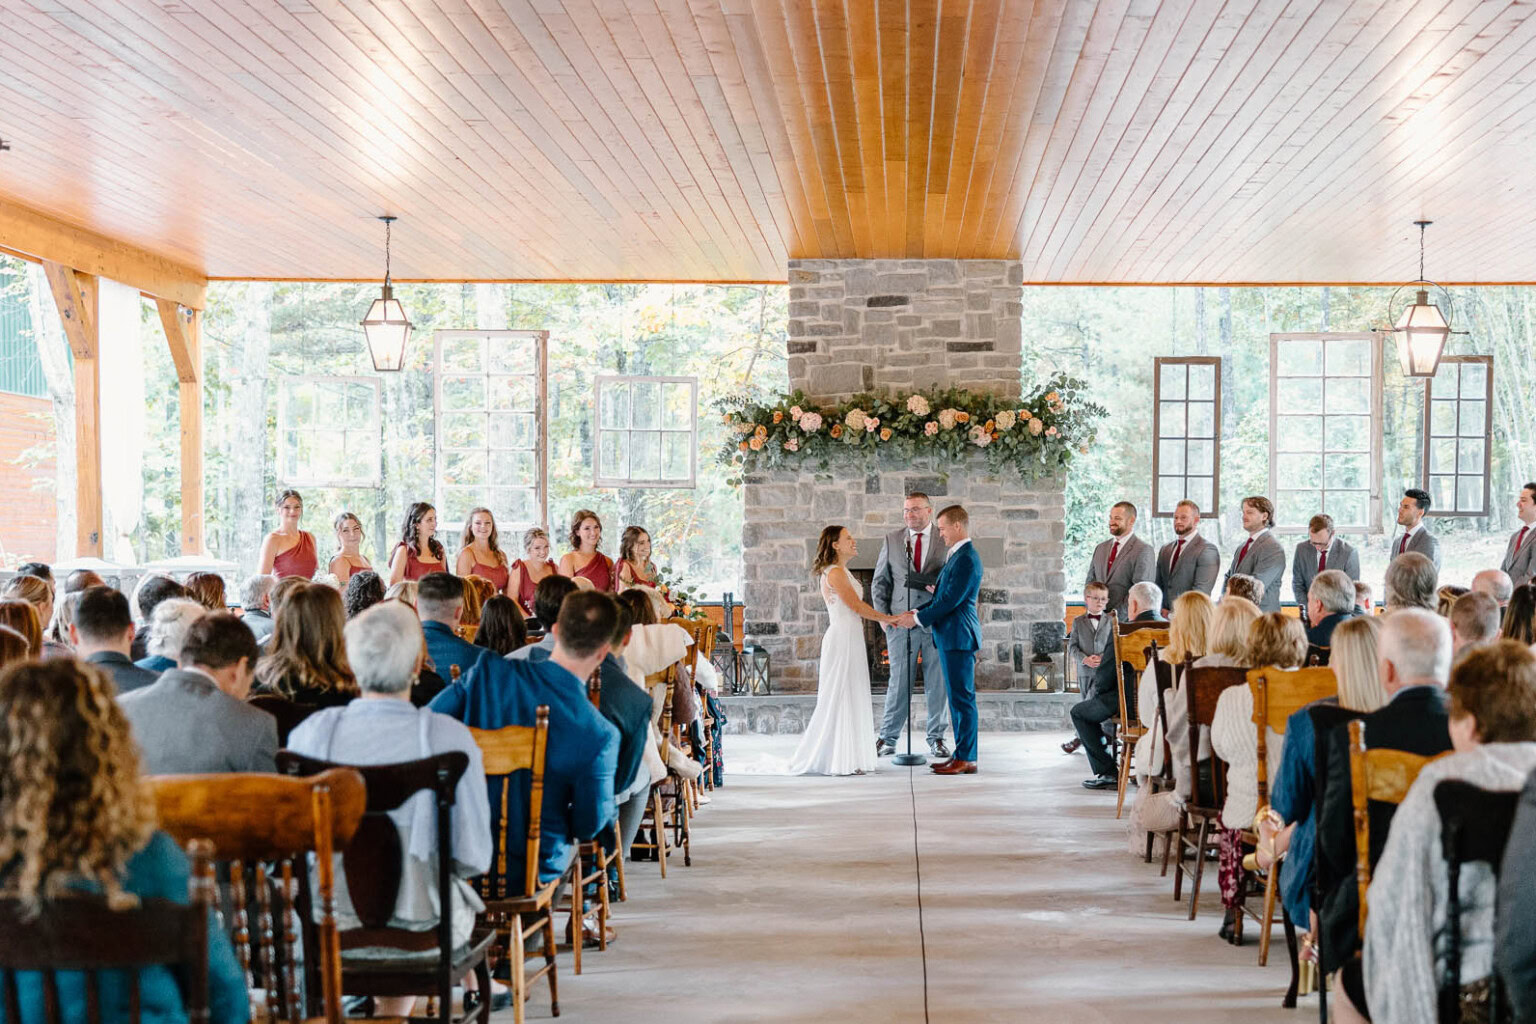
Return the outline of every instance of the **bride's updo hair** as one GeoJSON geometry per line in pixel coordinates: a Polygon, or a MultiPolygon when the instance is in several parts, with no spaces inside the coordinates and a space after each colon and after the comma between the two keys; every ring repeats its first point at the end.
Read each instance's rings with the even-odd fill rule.
{"type": "Polygon", "coordinates": [[[819,538],[817,550],[812,566],[813,574],[818,576],[825,570],[838,562],[838,556],[834,548],[838,542],[844,529],[841,525],[831,525],[824,528],[819,538]]]}

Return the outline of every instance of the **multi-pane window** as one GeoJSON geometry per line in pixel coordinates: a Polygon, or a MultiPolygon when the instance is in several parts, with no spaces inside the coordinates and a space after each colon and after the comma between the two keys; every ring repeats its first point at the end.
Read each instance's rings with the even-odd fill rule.
{"type": "Polygon", "coordinates": [[[379,380],[373,377],[288,376],[280,379],[278,394],[279,477],[282,484],[313,487],[378,487],[382,480],[382,466],[379,380]]]}
{"type": "Polygon", "coordinates": [[[1205,515],[1219,514],[1221,410],[1220,357],[1162,357],[1154,359],[1154,395],[1153,496],[1154,516],[1171,517],[1179,500],[1187,499],[1194,501],[1205,515]]]}
{"type": "Polygon", "coordinates": [[[547,415],[546,386],[547,332],[506,330],[443,330],[435,332],[434,375],[436,423],[436,490],[440,521],[447,525],[461,522],[472,507],[490,507],[502,533],[547,523],[546,461],[547,415]]]}
{"type": "Polygon", "coordinates": [[[596,487],[694,488],[697,468],[697,378],[600,375],[594,384],[597,421],[594,467],[596,487]]]}
{"type": "Polygon", "coordinates": [[[1425,445],[1422,463],[1422,486],[1431,494],[1431,516],[1488,516],[1489,506],[1490,445],[1492,434],[1493,375],[1492,356],[1443,356],[1435,376],[1427,381],[1425,409],[1425,445]]]}
{"type": "Polygon", "coordinates": [[[1270,335],[1270,492],[1275,496],[1278,527],[1292,532],[1305,529],[1308,518],[1321,511],[1331,515],[1340,530],[1373,530],[1380,522],[1381,348],[1375,333],[1272,334],[1270,335]]]}

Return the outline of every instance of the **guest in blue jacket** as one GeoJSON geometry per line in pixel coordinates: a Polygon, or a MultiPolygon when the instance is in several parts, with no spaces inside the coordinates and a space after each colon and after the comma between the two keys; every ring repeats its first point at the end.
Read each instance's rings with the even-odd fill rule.
{"type": "MultiPolygon", "coordinates": [[[[596,837],[615,817],[614,781],[620,740],[619,731],[588,701],[585,681],[609,654],[618,622],[617,604],[609,594],[581,590],[564,599],[554,631],[557,638],[552,656],[540,661],[480,658],[465,676],[438,695],[429,706],[480,730],[534,725],[538,706],[549,707],[549,740],[546,756],[539,876],[542,883],[560,877],[572,861],[575,843],[596,837]]],[[[493,835],[507,827],[508,878],[515,888],[525,872],[522,854],[530,785],[525,774],[508,797],[507,821],[500,821],[501,780],[487,779],[493,835]]]]}
{"type": "MultiPolygon", "coordinates": [[[[0,748],[9,752],[0,780],[0,894],[21,901],[46,918],[58,887],[103,894],[109,901],[136,904],[140,898],[188,903],[188,859],[167,834],[156,830],[153,796],[141,782],[138,753],[129,725],[117,703],[115,683],[99,667],[67,659],[13,664],[0,674],[0,748]]],[[[242,1024],[250,1018],[245,981],[228,939],[210,912],[208,939],[211,1024],[242,1024]]],[[[156,966],[138,971],[139,1007],[143,1024],[186,1024],[188,1018],[179,981],[170,967],[156,966]]],[[[132,1019],[130,978],[123,970],[99,972],[99,1019],[105,1024],[125,1024],[132,1019]]],[[[0,1006],[0,1023],[31,1024],[45,1019],[45,992],[41,973],[26,971],[16,973],[20,1021],[8,1021],[4,1006],[0,1006]]],[[[86,975],[78,971],[57,971],[56,982],[61,1021],[82,1024],[88,1011],[86,975]]]]}
{"type": "Polygon", "coordinates": [[[465,584],[462,578],[446,572],[433,572],[418,580],[417,609],[425,636],[429,656],[438,675],[448,682],[454,678],[453,670],[457,668],[460,677],[466,676],[486,650],[462,639],[458,634],[463,612],[465,584]]]}

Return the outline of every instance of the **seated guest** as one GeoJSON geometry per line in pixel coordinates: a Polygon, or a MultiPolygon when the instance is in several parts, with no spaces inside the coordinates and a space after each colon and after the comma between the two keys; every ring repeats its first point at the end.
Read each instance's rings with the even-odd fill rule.
{"type": "MultiPolygon", "coordinates": [[[[425,647],[415,617],[405,605],[393,601],[368,610],[345,625],[345,643],[355,669],[362,696],[343,707],[328,708],[306,718],[290,735],[288,748],[306,756],[337,763],[362,766],[392,763],[459,751],[469,755],[469,766],[456,785],[451,818],[453,873],[451,920],[454,948],[468,942],[477,914],[485,908],[468,880],[490,868],[493,847],[485,776],[481,750],[465,726],[447,715],[412,706],[408,695],[425,659],[425,647]]],[[[427,933],[438,925],[436,816],[431,793],[422,791],[388,814],[399,835],[406,864],[389,926],[427,933]]],[[[343,885],[338,890],[338,920],[343,930],[361,926],[343,885]]],[[[407,1016],[412,998],[404,997],[374,1007],[379,1016],[407,1016]]]]}
{"type": "Polygon", "coordinates": [[[16,570],[16,576],[33,576],[43,580],[52,587],[56,583],[51,567],[46,563],[34,561],[20,564],[16,570]]]}
{"type": "Polygon", "coordinates": [[[1173,686],[1164,694],[1163,709],[1167,722],[1159,721],[1156,664],[1149,662],[1138,686],[1137,708],[1140,721],[1148,731],[1137,741],[1134,760],[1140,781],[1132,815],[1132,835],[1133,853],[1144,848],[1145,833],[1164,831],[1177,826],[1181,806],[1190,796],[1187,702],[1182,676],[1184,666],[1206,654],[1210,623],[1215,613],[1215,605],[1204,591],[1190,590],[1175,599],[1168,646],[1158,654],[1160,660],[1171,666],[1173,686]],[[1149,780],[1164,771],[1165,730],[1175,788],[1154,795],[1149,780]]]}
{"type": "Polygon", "coordinates": [[[77,569],[72,571],[66,576],[63,589],[64,594],[80,592],[93,586],[100,586],[105,585],[104,579],[96,572],[86,569],[77,569]]]}
{"type": "MultiPolygon", "coordinates": [[[[1241,830],[1253,828],[1258,807],[1258,750],[1252,691],[1246,686],[1232,686],[1221,692],[1212,720],[1211,739],[1213,753],[1227,763],[1227,792],[1221,815],[1220,860],[1220,881],[1226,917],[1221,934],[1231,940],[1240,906],[1239,891],[1241,879],[1241,830]]],[[[1300,621],[1273,611],[1252,621],[1247,641],[1249,666],[1293,670],[1302,666],[1308,653],[1305,633],[1300,621]]],[[[1283,738],[1270,726],[1266,738],[1268,778],[1275,778],[1279,770],[1283,738]]]]}
{"type": "Polygon", "coordinates": [[[480,623],[475,636],[474,645],[488,650],[497,656],[505,656],[527,644],[527,628],[516,601],[504,595],[496,595],[486,601],[481,611],[480,623]]]}
{"type": "MultiPolygon", "coordinates": [[[[1520,791],[1536,767],[1536,654],[1523,645],[1505,640],[1470,652],[1453,668],[1448,686],[1451,704],[1449,725],[1454,755],[1425,765],[1395,815],[1369,890],[1363,965],[1370,1018],[1399,1024],[1437,1024],[1438,992],[1444,970],[1448,895],[1447,866],[1442,853],[1441,821],[1433,794],[1440,781],[1459,780],[1493,791],[1520,791]]],[[[1459,885],[1461,1020],[1488,1019],[1494,951],[1493,918],[1497,877],[1488,863],[1462,864],[1459,885]]],[[[1345,988],[1353,1009],[1365,1010],[1345,988]]]]}
{"type": "Polygon", "coordinates": [[[188,596],[211,611],[222,612],[228,610],[225,582],[222,577],[215,573],[205,572],[195,572],[188,575],[184,584],[188,592],[188,596]]]}
{"type": "MultiPolygon", "coordinates": [[[[560,608],[567,597],[579,589],[576,583],[568,577],[553,573],[541,580],[536,589],[534,599],[534,615],[539,622],[552,625],[557,619],[560,608]]],[[[509,653],[506,657],[516,660],[532,658],[536,660],[548,657],[554,651],[555,641],[552,628],[547,628],[539,643],[522,647],[509,653]]]]}
{"type": "Polygon", "coordinates": [[[328,565],[328,570],[344,588],[355,575],[364,571],[372,571],[371,563],[360,553],[360,544],[365,534],[360,520],[351,512],[343,511],[336,516],[333,526],[339,550],[328,565]]]}
{"type": "Polygon", "coordinates": [[[499,547],[499,535],[493,514],[488,508],[480,507],[471,510],[466,519],[454,572],[461,577],[478,576],[490,583],[491,593],[485,597],[508,593],[510,573],[507,555],[499,547]]]}
{"type": "Polygon", "coordinates": [[[1415,551],[1410,551],[1391,560],[1385,575],[1385,598],[1386,610],[1389,614],[1401,608],[1416,608],[1436,612],[1438,599],[1438,579],[1436,566],[1427,556],[1415,551]]]}
{"type": "Polygon", "coordinates": [[[651,775],[644,767],[646,749],[652,741],[650,725],[652,702],[651,695],[628,676],[622,656],[631,634],[631,614],[626,603],[617,603],[618,611],[612,651],[600,665],[600,712],[618,730],[620,738],[615,770],[615,803],[622,855],[627,858],[650,797],[651,775]]]}
{"type": "Polygon", "coordinates": [[[1316,574],[1307,593],[1307,621],[1312,624],[1305,630],[1308,643],[1320,647],[1330,647],[1332,634],[1337,625],[1355,614],[1355,595],[1353,581],[1341,570],[1326,570],[1316,574]]]}
{"type": "Polygon", "coordinates": [[[136,634],[131,655],[136,663],[150,655],[147,646],[154,609],[163,601],[172,598],[188,598],[186,588],[168,575],[153,573],[142,578],[135,589],[133,603],[137,610],[140,627],[136,634]]]}
{"type": "Polygon", "coordinates": [[[26,638],[16,630],[4,625],[0,625],[0,669],[15,662],[30,660],[31,656],[26,638]]]}
{"type": "MultiPolygon", "coordinates": [[[[692,634],[676,623],[658,623],[653,603],[645,594],[634,590],[618,594],[618,600],[629,612],[632,624],[627,645],[624,650],[624,664],[632,681],[649,692],[652,700],[653,739],[658,750],[663,747],[659,724],[666,707],[667,687],[662,683],[651,688],[647,678],[681,661],[693,643],[692,634]]],[[[679,665],[676,680],[672,686],[674,722],[692,722],[699,712],[692,681],[688,678],[683,666],[679,665]]],[[[663,762],[659,754],[651,764],[665,777],[666,763],[679,764],[684,771],[686,756],[668,741],[666,745],[667,761],[663,762]]]]}
{"type": "Polygon", "coordinates": [[[558,571],[564,576],[585,578],[596,591],[611,592],[615,590],[614,562],[599,550],[602,537],[602,522],[595,513],[587,509],[579,509],[572,516],[569,540],[572,550],[561,558],[558,571]]]}
{"type": "Polygon", "coordinates": [[[418,582],[417,609],[425,636],[430,659],[436,672],[447,681],[453,681],[455,669],[460,676],[465,675],[486,652],[460,638],[457,632],[462,620],[466,587],[463,579],[446,572],[434,572],[423,576],[418,582]]]}
{"type": "Polygon", "coordinates": [[[649,597],[655,607],[658,618],[669,618],[677,609],[670,601],[668,588],[661,582],[656,567],[651,559],[652,545],[649,533],[641,527],[632,525],[627,527],[621,537],[617,585],[619,590],[639,589],[649,597]]]}
{"type": "MultiPolygon", "coordinates": [[[[1509,604],[1514,588],[1514,583],[1508,574],[1498,569],[1488,569],[1478,572],[1473,578],[1471,590],[1483,593],[1493,598],[1501,610],[1509,604]]],[[[1536,545],[1531,549],[1536,551],[1536,545]]]]}
{"type": "Polygon", "coordinates": [[[1296,544],[1292,565],[1292,585],[1296,603],[1302,608],[1304,625],[1310,629],[1315,623],[1308,610],[1311,583],[1320,572],[1332,570],[1342,571],[1351,582],[1358,580],[1360,573],[1358,552],[1349,544],[1336,536],[1334,520],[1329,515],[1321,513],[1313,516],[1309,522],[1307,539],[1296,544]]]}
{"type": "Polygon", "coordinates": [[[463,611],[460,622],[462,635],[464,627],[479,627],[484,602],[497,594],[491,580],[475,575],[461,577],[464,583],[463,611]]]}
{"type": "Polygon", "coordinates": [[[204,607],[191,599],[178,597],[168,599],[157,604],[149,625],[146,656],[135,662],[137,666],[158,674],[179,664],[182,643],[191,624],[208,614],[204,607]]]}
{"type": "MultiPolygon", "coordinates": [[[[48,921],[56,901],[84,893],[103,896],[112,905],[159,899],[184,905],[188,902],[189,864],[174,839],[155,828],[155,800],[141,779],[139,753],[109,677],[103,671],[63,658],[54,662],[16,664],[0,673],[0,747],[7,751],[6,771],[0,773],[1,895],[18,900],[48,921]]],[[[39,971],[19,971],[7,977],[7,1003],[27,1022],[57,1019],[121,1024],[142,1019],[150,1024],[187,1024],[186,991],[175,970],[160,966],[140,969],[132,979],[122,970],[103,971],[88,981],[83,972],[62,970],[46,980],[39,971]]],[[[209,1021],[213,1024],[244,1024],[250,1018],[245,977],[225,932],[211,916],[207,933],[209,1021]]]]}
{"type": "Polygon", "coordinates": [[[1258,606],[1243,598],[1229,595],[1218,602],[1208,627],[1206,654],[1193,662],[1193,667],[1246,667],[1251,664],[1248,655],[1248,639],[1252,623],[1260,617],[1258,606]]]}
{"type": "Polygon", "coordinates": [[[1515,1021],[1530,1021],[1536,1012],[1536,886],[1530,885],[1529,866],[1536,861],[1536,772],[1525,783],[1505,849],[1498,890],[1494,952],[1497,969],[1504,982],[1515,1021]]]}
{"type": "Polygon", "coordinates": [[[1357,580],[1354,585],[1355,595],[1355,604],[1358,614],[1368,615],[1374,613],[1373,591],[1369,584],[1357,580]]]}
{"type": "Polygon", "coordinates": [[[257,574],[246,578],[241,587],[240,595],[242,606],[241,618],[254,635],[259,646],[265,646],[275,629],[271,612],[270,597],[277,578],[270,575],[257,574]]]}
{"type": "Polygon", "coordinates": [[[231,613],[202,614],[186,629],[178,668],[164,672],[155,683],[119,698],[142,752],[145,770],[151,774],[184,774],[214,772],[274,772],[278,730],[274,717],[246,703],[259,651],[249,630],[231,613]]]}
{"type": "Polygon", "coordinates": [[[1451,608],[1457,598],[1469,592],[1468,588],[1452,584],[1445,584],[1438,588],[1436,596],[1436,613],[1444,617],[1449,617],[1451,608]]]}
{"type": "Polygon", "coordinates": [[[75,653],[70,638],[70,631],[79,602],[79,592],[61,595],[54,606],[52,625],[45,630],[44,637],[45,642],[51,641],[59,645],[59,649],[68,650],[72,655],[75,653]]]}
{"type": "Polygon", "coordinates": [[[345,620],[340,595],[328,585],[305,582],[284,601],[270,645],[257,666],[253,694],[273,695],[301,704],[326,707],[342,705],[355,698],[359,691],[348,657],[343,634],[345,620]]]}
{"type": "Polygon", "coordinates": [[[1500,635],[1504,638],[1514,640],[1529,646],[1536,642],[1536,584],[1526,583],[1515,588],[1505,611],[1500,635]]]}
{"type": "Polygon", "coordinates": [[[548,534],[540,527],[532,527],[525,532],[522,538],[524,557],[512,563],[507,593],[517,599],[526,616],[534,616],[533,603],[537,584],[549,575],[557,573],[556,564],[549,559],[550,543],[548,534]]]}
{"type": "Polygon", "coordinates": [[[1230,596],[1250,601],[1257,609],[1261,606],[1267,590],[1264,582],[1255,577],[1245,574],[1234,574],[1227,579],[1222,596],[1230,596]]]}
{"type": "Polygon", "coordinates": [[[382,578],[369,568],[352,573],[342,593],[343,604],[346,617],[350,620],[385,599],[385,588],[382,578]]]}
{"type": "MultiPolygon", "coordinates": [[[[1367,747],[1394,749],[1429,757],[1451,748],[1444,688],[1451,666],[1451,639],[1447,621],[1423,609],[1405,608],[1382,618],[1378,646],[1377,674],[1388,703],[1361,717],[1367,747]]],[[[1318,784],[1316,807],[1316,889],[1322,900],[1311,907],[1318,917],[1320,965],[1325,975],[1348,966],[1340,982],[1359,1006],[1365,1000],[1356,955],[1360,947],[1356,847],[1347,728],[1340,724],[1316,732],[1318,784]]],[[[1368,812],[1372,862],[1376,859],[1391,826],[1396,805],[1373,801],[1368,812]]]]}
{"type": "Polygon", "coordinates": [[[27,601],[16,599],[0,599],[0,624],[17,632],[25,638],[28,646],[28,657],[40,659],[43,641],[42,631],[35,608],[27,601]]]}
{"type": "MultiPolygon", "coordinates": [[[[1090,581],[1083,586],[1085,612],[1074,619],[1066,641],[1067,655],[1074,669],[1073,676],[1077,680],[1079,692],[1086,693],[1092,690],[1097,672],[1106,657],[1113,658],[1111,643],[1115,621],[1114,616],[1107,613],[1108,587],[1101,581],[1090,581]]],[[[1075,753],[1083,742],[1075,736],[1062,746],[1064,753],[1075,753]]]]}
{"type": "MultiPolygon", "coordinates": [[[[557,638],[552,655],[541,661],[481,658],[465,677],[450,685],[430,705],[474,728],[495,729],[510,725],[533,726],[540,704],[549,708],[549,728],[538,877],[542,883],[561,877],[572,860],[575,842],[591,839],[615,819],[614,780],[620,734],[586,698],[586,680],[608,655],[619,616],[613,598],[598,591],[570,595],[563,603],[552,631],[557,638]]],[[[507,821],[494,820],[502,799],[498,782],[489,785],[493,834],[507,828],[508,879],[520,879],[524,873],[522,824],[529,799],[526,781],[508,796],[507,821]]]]}
{"type": "Polygon", "coordinates": [[[99,585],[79,594],[71,635],[77,658],[99,666],[112,677],[120,695],[154,684],[159,674],[136,666],[128,658],[135,630],[126,596],[114,589],[99,585]]]}
{"type": "MultiPolygon", "coordinates": [[[[1119,713],[1120,696],[1117,687],[1124,685],[1135,686],[1134,680],[1126,685],[1119,667],[1112,658],[1101,663],[1095,674],[1092,688],[1071,710],[1072,721],[1095,775],[1081,784],[1088,789],[1117,789],[1117,771],[1110,744],[1102,724],[1119,713]]],[[[1155,584],[1143,581],[1132,585],[1127,595],[1127,619],[1133,622],[1162,623],[1157,616],[1162,597],[1155,584]]],[[[1127,706],[1134,702],[1134,693],[1127,691],[1127,706]]]]}
{"type": "Polygon", "coordinates": [[[37,614],[40,631],[44,633],[41,648],[41,656],[44,660],[59,657],[70,657],[73,653],[67,645],[50,638],[45,634],[53,619],[54,601],[53,585],[47,580],[37,575],[16,575],[0,591],[0,600],[22,600],[32,605],[37,614]]]}
{"type": "Polygon", "coordinates": [[[274,622],[274,626],[281,616],[284,604],[289,596],[310,583],[310,579],[294,576],[278,578],[273,585],[269,598],[269,606],[274,622]]]}
{"type": "Polygon", "coordinates": [[[1464,651],[1497,639],[1500,627],[1500,610],[1494,599],[1487,594],[1473,591],[1459,596],[1452,606],[1448,619],[1450,624],[1453,646],[1453,661],[1461,656],[1464,651]]]}
{"type": "Polygon", "coordinates": [[[416,580],[403,580],[389,586],[384,595],[384,600],[398,600],[414,609],[417,603],[418,589],[416,580]]]}

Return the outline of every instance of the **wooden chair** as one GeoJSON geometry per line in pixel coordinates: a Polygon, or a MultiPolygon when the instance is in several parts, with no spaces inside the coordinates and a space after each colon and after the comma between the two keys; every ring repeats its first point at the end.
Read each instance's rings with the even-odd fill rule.
{"type": "Polygon", "coordinates": [[[1119,710],[1115,720],[1118,755],[1117,789],[1118,793],[1116,819],[1120,817],[1130,776],[1134,743],[1148,731],[1129,711],[1128,690],[1136,686],[1148,662],[1156,659],[1156,651],[1167,647],[1170,641],[1168,629],[1130,622],[1118,623],[1113,638],[1116,660],[1121,666],[1132,670],[1130,678],[1126,679],[1122,669],[1118,690],[1119,710]]]}
{"type": "Polygon", "coordinates": [[[1351,790],[1356,847],[1356,873],[1359,899],[1358,912],[1359,934],[1363,942],[1367,912],[1367,894],[1374,866],[1372,861],[1369,808],[1370,802],[1400,804],[1425,765],[1446,754],[1430,757],[1388,748],[1367,748],[1364,739],[1364,723],[1357,719],[1348,723],[1351,790]]]}
{"type": "Polygon", "coordinates": [[[346,890],[361,926],[340,931],[342,988],[350,995],[395,996],[429,996],[436,1000],[438,1024],[452,1022],[452,989],[474,971],[482,997],[481,1005],[460,1020],[488,1024],[491,1004],[487,953],[495,938],[494,932],[474,935],[460,951],[453,948],[452,811],[457,783],[469,766],[469,756],[460,750],[397,764],[344,766],[282,750],[276,755],[279,772],[295,776],[310,776],[338,767],[354,767],[364,778],[367,792],[366,813],[342,859],[346,890]],[[435,808],[438,869],[437,889],[440,918],[435,931],[413,931],[389,926],[403,879],[404,857],[398,830],[388,815],[422,791],[430,794],[435,808]],[[404,956],[399,958],[347,957],[346,950],[379,946],[414,955],[436,950],[436,957],[404,956]]]}
{"type": "MultiPolygon", "coordinates": [[[[685,866],[691,866],[691,818],[685,780],[669,767],[667,777],[652,785],[650,802],[641,821],[640,832],[644,836],[649,825],[651,838],[648,842],[638,836],[630,849],[655,851],[661,870],[661,877],[666,878],[666,861],[673,849],[682,848],[685,866]]],[[[659,675],[667,679],[663,710],[659,726],[662,739],[660,755],[665,759],[667,743],[675,737],[672,716],[672,684],[676,678],[674,666],[659,675]]]]}
{"type": "Polygon", "coordinates": [[[1328,666],[1331,655],[1331,646],[1323,645],[1309,644],[1305,662],[1306,666],[1311,667],[1328,666]]]}
{"type": "Polygon", "coordinates": [[[1186,665],[1183,670],[1189,740],[1191,793],[1180,818],[1176,845],[1174,899],[1180,900],[1185,872],[1193,873],[1188,920],[1194,920],[1197,914],[1199,892],[1207,856],[1216,852],[1221,813],[1225,797],[1225,768],[1219,758],[1211,757],[1211,802],[1202,803],[1199,766],[1200,730],[1211,728],[1219,695],[1228,687],[1247,684],[1247,670],[1242,668],[1196,667],[1186,665]],[[1194,855],[1195,863],[1192,871],[1184,866],[1186,850],[1194,855]]]}
{"type": "MultiPolygon", "coordinates": [[[[1460,997],[1462,956],[1461,903],[1459,889],[1462,864],[1487,862],[1497,879],[1520,796],[1519,791],[1489,791],[1459,780],[1447,780],[1436,784],[1434,797],[1441,820],[1441,845],[1448,872],[1444,974],[1438,996],[1439,1021],[1443,1024],[1460,1024],[1463,1015],[1460,997]]],[[[1495,1024],[1504,1024],[1514,1017],[1507,1003],[1499,970],[1490,974],[1490,998],[1488,1019],[1495,1024]]]]}
{"type": "Polygon", "coordinates": [[[481,751],[487,780],[500,779],[499,819],[502,824],[496,836],[496,854],[493,870],[478,878],[478,890],[486,907],[485,918],[504,945],[510,968],[515,1024],[524,1022],[528,985],[542,977],[548,976],[552,1016],[559,1016],[554,915],[554,899],[561,880],[572,877],[572,873],[544,884],[539,881],[541,818],[548,731],[548,706],[537,707],[535,726],[510,726],[495,730],[470,729],[481,751]],[[524,829],[522,878],[508,878],[508,792],[519,772],[528,772],[530,787],[524,829]],[[543,932],[542,966],[531,974],[527,972],[526,940],[543,932]]]}
{"type": "Polygon", "coordinates": [[[32,917],[17,899],[0,899],[0,987],[4,993],[5,1019],[12,1023],[22,1019],[17,972],[42,972],[37,987],[42,996],[41,1019],[45,1024],[64,1024],[67,1017],[60,1000],[60,971],[84,972],[85,1019],[91,1024],[100,1024],[105,977],[108,995],[119,985],[127,987],[130,1024],[142,1024],[139,969],[163,965],[177,970],[188,1024],[209,1024],[208,924],[211,910],[216,903],[208,843],[197,841],[190,847],[189,905],[146,899],[137,908],[112,910],[100,896],[67,896],[47,901],[42,913],[32,917]]]}
{"type": "Polygon", "coordinates": [[[243,773],[149,777],[160,825],[184,847],[206,839],[229,878],[232,944],[251,991],[260,990],[269,1020],[281,1018],[293,1024],[319,1012],[331,1024],[341,1021],[340,957],[334,899],[333,851],[346,848],[360,823],[366,803],[364,780],[358,772],[342,767],[302,780],[271,774],[243,773]],[[301,1012],[295,965],[304,963],[310,1007],[301,1012]],[[321,921],[316,923],[310,877],[304,861],[313,852],[321,921]],[[293,926],[296,918],[302,929],[302,956],[293,926]]]}
{"type": "MultiPolygon", "coordinates": [[[[1337,680],[1331,668],[1317,667],[1288,671],[1265,667],[1251,670],[1247,676],[1253,702],[1252,720],[1257,732],[1258,801],[1261,808],[1269,803],[1269,784],[1267,759],[1269,730],[1284,735],[1290,715],[1308,705],[1337,695],[1337,680]]],[[[1257,915],[1249,911],[1245,900],[1242,905],[1243,913],[1253,917],[1260,926],[1259,966],[1266,966],[1278,889],[1278,872],[1272,868],[1265,872],[1262,909],[1257,915]]],[[[1294,923],[1287,919],[1283,922],[1293,965],[1296,966],[1294,923]]],[[[1293,984],[1298,974],[1293,970],[1293,984]]]]}
{"type": "MultiPolygon", "coordinates": [[[[1155,667],[1156,705],[1153,732],[1161,736],[1163,755],[1161,772],[1147,781],[1152,793],[1166,792],[1174,787],[1175,781],[1172,769],[1172,754],[1168,736],[1167,696],[1173,688],[1173,666],[1153,652],[1152,656],[1155,667]]],[[[1164,854],[1162,862],[1162,874],[1166,875],[1170,849],[1177,830],[1176,826],[1171,829],[1148,833],[1144,858],[1145,863],[1151,862],[1155,839],[1160,834],[1164,840],[1164,854]]]]}
{"type": "MultiPolygon", "coordinates": [[[[593,884],[598,886],[598,949],[606,952],[608,927],[611,911],[607,880],[611,864],[618,863],[618,872],[622,878],[622,858],[616,820],[612,825],[611,848],[604,846],[603,838],[583,841],[576,844],[572,870],[573,883],[565,906],[554,908],[569,910],[569,929],[573,953],[573,973],[580,975],[583,944],[583,931],[586,909],[586,887],[593,884]]],[[[587,695],[593,707],[601,707],[601,668],[591,673],[587,682],[587,695]]]]}
{"type": "Polygon", "coordinates": [[[272,715],[277,722],[278,742],[280,747],[285,746],[291,732],[308,717],[320,709],[319,705],[303,704],[272,694],[263,694],[248,698],[248,703],[272,715]]]}

